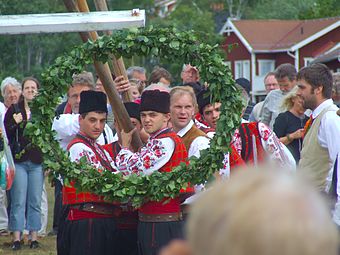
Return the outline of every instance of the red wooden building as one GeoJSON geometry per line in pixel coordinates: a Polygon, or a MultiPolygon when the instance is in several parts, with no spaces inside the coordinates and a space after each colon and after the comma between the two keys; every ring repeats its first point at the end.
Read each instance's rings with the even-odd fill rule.
{"type": "Polygon", "coordinates": [[[279,65],[285,63],[290,63],[299,69],[311,63],[312,61],[326,63],[333,71],[340,71],[340,65],[339,48],[340,42],[340,17],[311,20],[233,20],[229,19],[224,25],[220,32],[226,38],[223,46],[226,51],[226,63],[231,69],[235,79],[242,77],[248,78],[252,83],[253,98],[265,94],[263,79],[266,73],[273,70],[279,65]],[[233,45],[232,50],[228,50],[231,44],[233,45]]]}

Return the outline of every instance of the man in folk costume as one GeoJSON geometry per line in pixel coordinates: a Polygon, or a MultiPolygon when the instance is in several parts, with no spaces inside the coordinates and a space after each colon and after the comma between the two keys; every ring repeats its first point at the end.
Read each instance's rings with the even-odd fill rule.
{"type": "MultiPolygon", "coordinates": [[[[249,122],[242,119],[242,123],[238,129],[236,129],[232,139],[232,144],[245,163],[253,165],[257,165],[258,163],[262,163],[269,160],[276,162],[283,167],[287,167],[292,170],[295,169],[295,162],[293,157],[287,148],[281,143],[272,130],[271,130],[264,124],[260,122],[249,122]]],[[[210,106],[210,99],[209,92],[205,91],[199,98],[199,108],[202,113],[203,119],[205,112],[206,106],[210,106]]],[[[236,85],[241,91],[244,108],[244,112],[249,100],[249,96],[245,90],[240,86],[236,85]]],[[[228,164],[224,164],[224,168],[228,167],[228,164]]],[[[228,168],[224,171],[228,172],[228,168]]],[[[219,110],[218,112],[218,118],[219,116],[219,110]]]]}
{"type": "MultiPolygon", "coordinates": [[[[148,142],[138,152],[134,153],[129,149],[131,144],[132,134],[134,130],[128,133],[122,132],[122,148],[115,160],[119,171],[126,175],[132,174],[145,175],[149,175],[156,171],[163,172],[169,172],[182,162],[188,163],[186,147],[177,134],[167,127],[170,119],[169,107],[170,105],[170,95],[166,92],[162,92],[158,90],[149,90],[142,93],[140,109],[142,124],[145,130],[150,136],[148,142]]],[[[153,201],[148,201],[139,208],[139,214],[138,237],[141,254],[146,255],[153,255],[158,254],[159,249],[173,239],[183,237],[183,221],[180,207],[181,201],[180,196],[172,199],[165,199],[159,202],[153,201]]],[[[187,188],[187,192],[192,191],[187,188]]]]}
{"type": "Polygon", "coordinates": [[[301,158],[299,163],[300,173],[312,182],[319,190],[323,192],[329,188],[332,177],[332,167],[337,155],[340,151],[340,119],[336,112],[338,109],[331,98],[332,94],[332,75],[327,66],[317,63],[301,69],[298,73],[297,80],[298,88],[297,95],[302,98],[304,107],[312,110],[311,118],[306,122],[305,131],[301,154],[301,158]]]}
{"type": "MultiPolygon", "coordinates": [[[[132,102],[125,102],[124,105],[130,118],[131,123],[135,126],[136,130],[140,133],[142,130],[142,126],[140,118],[140,108],[139,104],[132,102]]],[[[115,118],[114,122],[114,126],[117,133],[118,140],[112,143],[104,145],[103,146],[104,149],[109,152],[111,157],[115,160],[116,156],[117,156],[121,149],[122,140],[121,139],[121,129],[118,124],[117,120],[115,118]]]]}
{"type": "MultiPolygon", "coordinates": [[[[241,156],[247,164],[256,165],[269,161],[274,162],[281,167],[291,171],[295,171],[296,165],[294,158],[286,146],[282,143],[279,140],[275,134],[268,126],[261,122],[248,122],[242,118],[242,122],[239,128],[235,132],[233,138],[233,143],[241,156]]],[[[249,95],[245,89],[236,83],[236,87],[241,90],[241,95],[244,107],[242,111],[242,117],[250,99],[249,95]]]]}
{"type": "MultiPolygon", "coordinates": [[[[122,205],[123,211],[120,216],[116,218],[118,233],[116,238],[117,244],[118,254],[124,254],[129,255],[138,254],[137,239],[137,234],[138,212],[133,208],[129,205],[122,205]]],[[[140,118],[139,104],[132,102],[125,102],[124,105],[128,113],[130,120],[139,133],[142,129],[140,118]]],[[[121,133],[121,129],[118,124],[117,120],[115,118],[114,122],[114,126],[117,131],[118,140],[112,143],[101,146],[108,152],[113,160],[115,160],[122,147],[121,133]]]]}
{"type": "MultiPolygon", "coordinates": [[[[182,139],[187,149],[189,158],[192,156],[199,158],[201,150],[209,148],[210,139],[207,134],[200,129],[195,125],[193,120],[197,106],[197,102],[196,97],[194,93],[190,87],[176,87],[171,90],[170,95],[170,105],[171,121],[173,129],[182,139]]],[[[241,158],[237,153],[233,146],[230,154],[226,154],[231,157],[231,160],[226,160],[225,163],[230,163],[228,169],[239,166],[245,164],[241,158]]],[[[225,171],[221,171],[219,174],[224,175],[225,171]]]]}
{"type": "Polygon", "coordinates": [[[209,148],[210,141],[207,135],[201,130],[194,125],[193,117],[195,113],[196,104],[196,97],[194,93],[190,87],[181,87],[183,86],[173,88],[170,93],[170,106],[171,122],[173,130],[181,137],[183,141],[188,152],[189,159],[192,156],[199,158],[201,150],[209,148]]]}
{"type": "MultiPolygon", "coordinates": [[[[89,192],[78,192],[71,181],[71,186],[63,186],[63,204],[68,206],[68,212],[65,220],[61,225],[58,234],[57,244],[58,254],[66,255],[81,254],[119,254],[115,252],[116,246],[115,240],[116,230],[116,223],[114,217],[120,213],[120,207],[108,202],[101,196],[96,195],[89,192]]],[[[71,161],[79,161],[82,157],[86,157],[87,161],[99,171],[109,171],[116,172],[114,162],[108,153],[104,151],[96,141],[103,130],[106,122],[107,109],[106,100],[106,96],[103,92],[89,91],[83,91],[80,95],[81,99],[79,107],[79,121],[80,129],[78,133],[68,146],[71,161]]]]}

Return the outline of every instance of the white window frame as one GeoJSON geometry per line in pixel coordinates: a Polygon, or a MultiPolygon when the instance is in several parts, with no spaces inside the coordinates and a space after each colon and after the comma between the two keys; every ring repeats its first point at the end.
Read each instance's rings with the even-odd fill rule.
{"type": "Polygon", "coordinates": [[[308,66],[314,59],[315,58],[307,57],[305,58],[304,59],[304,67],[308,66]]]}
{"type": "Polygon", "coordinates": [[[268,72],[271,72],[275,70],[275,60],[271,59],[259,59],[258,62],[258,76],[264,77],[268,72]],[[266,64],[269,64],[270,65],[269,69],[263,72],[262,71],[262,66],[266,64]]]}
{"type": "Polygon", "coordinates": [[[245,78],[249,80],[250,80],[250,60],[238,60],[240,61],[235,61],[234,66],[234,78],[235,80],[239,78],[245,78]],[[241,69],[241,71],[239,74],[237,66],[240,65],[241,69]],[[247,67],[248,65],[248,69],[247,71],[247,67]]]}

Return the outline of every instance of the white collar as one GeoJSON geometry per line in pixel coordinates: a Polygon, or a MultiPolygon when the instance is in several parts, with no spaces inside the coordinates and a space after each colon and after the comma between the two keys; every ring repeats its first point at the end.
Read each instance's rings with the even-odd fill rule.
{"type": "Polygon", "coordinates": [[[314,120],[325,108],[326,108],[334,104],[332,99],[328,99],[323,102],[315,109],[314,110],[312,113],[312,116],[314,120]]]}
{"type": "Polygon", "coordinates": [[[193,120],[189,120],[191,121],[182,129],[177,132],[177,135],[181,137],[182,137],[191,129],[194,124],[193,120]]]}

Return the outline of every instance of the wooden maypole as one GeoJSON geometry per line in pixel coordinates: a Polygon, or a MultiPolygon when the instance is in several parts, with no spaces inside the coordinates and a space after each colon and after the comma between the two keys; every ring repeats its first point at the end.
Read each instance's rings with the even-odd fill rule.
{"type": "MultiPolygon", "coordinates": [[[[103,85],[109,99],[115,118],[122,129],[126,132],[131,131],[134,127],[130,120],[129,116],[115,87],[114,84],[109,66],[107,63],[102,63],[98,61],[94,60],[94,65],[97,73],[103,85]]],[[[86,0],[77,0],[77,4],[72,0],[64,0],[64,3],[69,12],[76,12],[78,11],[83,12],[89,12],[89,9],[86,0]]],[[[98,34],[94,31],[90,32],[80,32],[80,35],[84,43],[90,40],[94,41],[98,39],[98,34]]],[[[142,142],[137,131],[133,136],[131,145],[132,145],[133,150],[137,151],[142,145],[142,142]]],[[[121,66],[121,63],[114,63],[113,66],[121,66]]],[[[120,61],[123,62],[122,58],[120,61]]]]}

